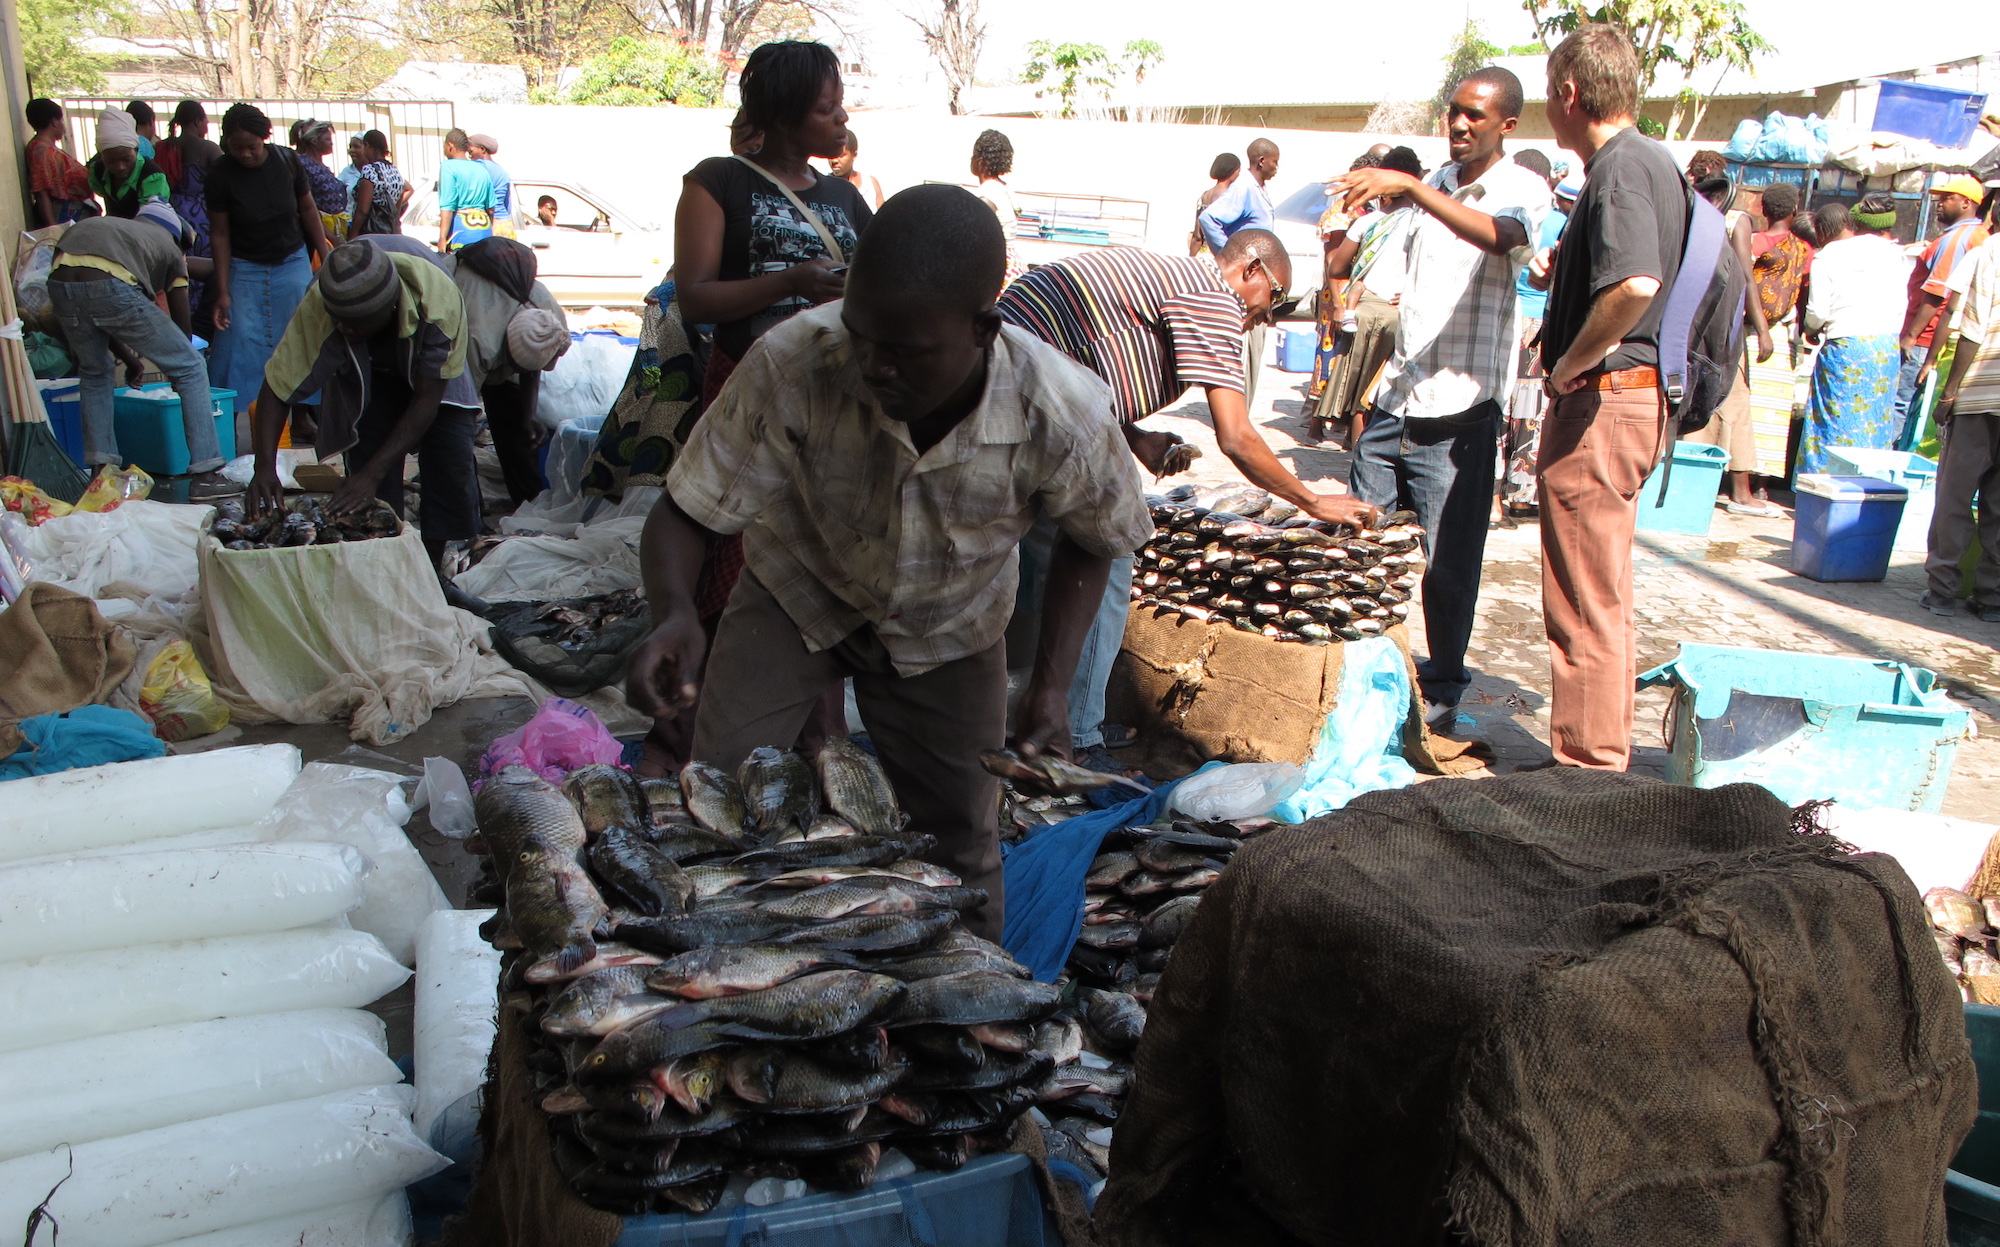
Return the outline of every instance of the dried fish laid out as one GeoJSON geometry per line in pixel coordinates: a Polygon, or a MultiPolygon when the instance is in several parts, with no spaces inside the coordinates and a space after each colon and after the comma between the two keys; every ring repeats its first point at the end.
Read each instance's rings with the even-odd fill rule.
{"type": "Polygon", "coordinates": [[[219,504],[210,532],[226,549],[234,551],[308,546],[395,536],[401,531],[401,523],[387,505],[373,499],[359,511],[333,516],[326,513],[324,496],[310,495],[295,498],[283,508],[254,518],[247,516],[240,498],[219,504]]]}
{"type": "Polygon", "coordinates": [[[803,1182],[823,1191],[866,1189],[891,1150],[924,1168],[955,1169],[979,1151],[999,1149],[1059,1063],[1042,1038],[1061,996],[998,948],[961,928],[960,914],[985,905],[987,896],[920,858],[935,842],[908,829],[892,787],[871,754],[838,739],[812,764],[785,749],[757,749],[733,774],[697,761],[671,780],[642,780],[614,766],[585,766],[556,787],[525,768],[507,768],[489,779],[475,799],[479,833],[467,843],[486,854],[488,870],[473,899],[500,907],[486,933],[502,956],[502,1024],[523,1027],[556,1165],[580,1198],[617,1214],[712,1210],[733,1181],[803,1182]]]}
{"type": "Polygon", "coordinates": [[[1261,489],[1244,486],[1223,489],[1184,487],[1148,499],[1156,525],[1153,537],[1136,557],[1132,595],[1136,606],[1176,613],[1191,620],[1224,624],[1282,641],[1324,644],[1376,635],[1408,616],[1424,564],[1423,535],[1410,512],[1390,512],[1374,527],[1359,530],[1313,519],[1261,489]]]}
{"type": "Polygon", "coordinates": [[[2000,1004],[2000,933],[2000,897],[1977,899],[1958,889],[1942,887],[1925,892],[1923,899],[1941,957],[1959,985],[1964,1000],[1984,1004],[2000,1004]]]}
{"type": "Polygon", "coordinates": [[[1243,842],[1275,825],[1268,819],[1199,822],[1176,820],[1118,831],[1106,837],[1086,877],[1084,922],[1062,978],[1065,1006],[1044,1027],[1065,1029],[1068,1038],[1050,1049],[1059,1058],[1073,1054],[1073,1064],[1061,1064],[1041,1086],[1036,1106],[1051,1126],[1044,1134],[1050,1152],[1099,1180],[1108,1173],[1111,1135],[1123,1107],[1149,1005],[1176,942],[1193,917],[1203,891],[1214,882],[1243,842]]]}

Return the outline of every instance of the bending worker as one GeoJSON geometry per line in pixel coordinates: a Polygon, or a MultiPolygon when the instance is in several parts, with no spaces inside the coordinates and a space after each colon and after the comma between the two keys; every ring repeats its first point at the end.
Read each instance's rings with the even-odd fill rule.
{"type": "Polygon", "coordinates": [[[335,248],[308,289],[266,368],[251,430],[256,466],[247,501],[253,515],[282,505],[282,492],[276,468],[277,442],[294,403],[317,392],[319,408],[316,448],[322,461],[345,451],[346,479],[326,504],[330,514],[353,512],[378,498],[402,516],[405,458],[415,450],[422,475],[419,527],[434,566],[440,565],[447,543],[479,535],[479,495],[473,459],[473,439],[479,400],[466,369],[467,331],[463,299],[437,258],[416,242],[399,235],[370,235],[335,248]]]}
{"type": "Polygon", "coordinates": [[[937,862],[992,898],[968,923],[978,935],[998,939],[1003,915],[997,820],[998,782],[978,760],[1006,738],[1007,686],[1004,635],[1016,592],[1018,542],[1039,515],[1058,524],[1036,665],[1018,712],[1016,736],[1022,753],[1063,752],[1069,734],[1067,690],[1113,559],[1140,547],[1152,524],[1104,382],[1000,317],[994,306],[1006,259],[996,216],[963,188],[925,184],[891,197],[855,253],[844,300],[799,313],[755,343],[674,464],[642,539],[642,568],[657,628],[632,657],[629,696],[638,710],[660,719],[696,701],[693,756],[732,770],[754,746],[792,743],[827,686],[851,675],[862,716],[913,828],[938,837],[937,862]],[[708,652],[692,599],[706,531],[745,534],[745,565],[708,652]]]}
{"type": "MultiPolygon", "coordinates": [[[[1174,257],[1137,248],[1116,248],[1042,264],[1013,282],[998,302],[999,315],[1101,375],[1112,388],[1112,411],[1132,452],[1156,477],[1183,469],[1181,439],[1170,432],[1141,430],[1137,422],[1174,404],[1192,387],[1204,391],[1220,448],[1247,479],[1322,521],[1357,525],[1376,515],[1376,509],[1346,495],[1316,493],[1283,467],[1250,420],[1245,394],[1244,346],[1248,329],[1270,323],[1290,279],[1290,262],[1279,239],[1266,229],[1242,229],[1230,237],[1216,256],[1174,257]]],[[[1133,550],[1116,559],[1071,690],[1072,744],[1088,765],[1113,769],[1099,749],[1129,744],[1128,740],[1107,741],[1103,732],[1105,686],[1123,638],[1129,602],[1133,550]]]]}

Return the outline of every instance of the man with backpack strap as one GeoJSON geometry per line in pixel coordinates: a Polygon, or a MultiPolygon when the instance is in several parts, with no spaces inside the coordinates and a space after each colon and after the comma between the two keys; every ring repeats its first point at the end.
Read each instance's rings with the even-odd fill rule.
{"type": "MultiPolygon", "coordinates": [[[[1539,467],[1545,620],[1551,646],[1551,743],[1555,764],[1622,770],[1629,765],[1637,657],[1631,548],[1642,486],[1676,434],[1667,405],[1684,406],[1692,309],[1682,319],[1681,350],[1662,379],[1663,329],[1687,242],[1692,210],[1689,190],[1671,154],[1634,128],[1640,80],[1637,54],[1626,35],[1608,24],[1581,26],[1548,58],[1548,115],[1558,143],[1583,157],[1588,178],[1555,257],[1538,255],[1530,271],[1550,288],[1542,347],[1552,401],[1544,426],[1539,467]]],[[[1679,415],[1706,414],[1720,398],[1713,377],[1679,415]]],[[[1692,343],[1702,342],[1706,323],[1692,326],[1692,343]]],[[[1740,305],[1717,313],[1740,322],[1740,305]]]]}

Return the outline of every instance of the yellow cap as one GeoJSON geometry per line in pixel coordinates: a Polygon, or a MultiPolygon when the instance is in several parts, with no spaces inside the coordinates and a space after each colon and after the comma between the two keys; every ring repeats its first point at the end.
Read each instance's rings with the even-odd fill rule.
{"type": "Polygon", "coordinates": [[[1956,194],[1971,200],[1976,204],[1983,201],[1986,193],[1985,187],[1978,180],[1966,175],[1960,175],[1928,188],[1931,195],[1956,194]]]}

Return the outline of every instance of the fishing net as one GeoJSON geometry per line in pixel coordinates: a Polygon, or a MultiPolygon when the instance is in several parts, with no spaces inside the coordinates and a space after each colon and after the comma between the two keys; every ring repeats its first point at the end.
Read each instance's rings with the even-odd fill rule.
{"type": "Polygon", "coordinates": [[[1920,897],[1892,858],[1848,852],[1754,784],[1703,792],[1621,774],[1559,769],[1477,782],[1446,780],[1360,797],[1344,811],[1251,842],[1203,898],[1156,995],[1096,1223],[1110,1245],[1243,1242],[1389,1245],[1476,1241],[1484,1247],[1943,1244],[1943,1173],[1975,1116],[1975,1080],[1956,991],[1935,953],[1920,897]]]}

